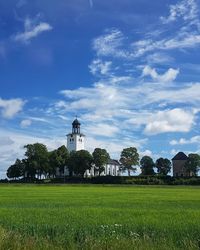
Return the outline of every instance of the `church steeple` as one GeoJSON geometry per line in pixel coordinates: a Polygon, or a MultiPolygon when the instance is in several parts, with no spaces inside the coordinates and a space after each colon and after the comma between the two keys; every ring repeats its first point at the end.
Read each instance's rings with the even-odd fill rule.
{"type": "Polygon", "coordinates": [[[73,121],[72,126],[72,134],[80,134],[80,127],[81,123],[79,122],[77,118],[73,121]]]}
{"type": "Polygon", "coordinates": [[[69,152],[73,151],[77,151],[82,150],[84,149],[85,135],[81,133],[80,128],[81,124],[76,117],[76,118],[72,123],[72,133],[68,134],[67,137],[67,148],[69,151],[69,152]]]}

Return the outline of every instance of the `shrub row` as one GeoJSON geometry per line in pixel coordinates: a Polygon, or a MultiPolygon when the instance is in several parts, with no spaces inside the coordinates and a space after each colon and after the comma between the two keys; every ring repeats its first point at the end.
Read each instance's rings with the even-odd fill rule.
{"type": "Polygon", "coordinates": [[[48,179],[41,180],[37,179],[28,179],[10,180],[6,179],[2,180],[0,180],[1,183],[29,183],[44,184],[59,183],[80,184],[119,184],[140,185],[200,185],[200,177],[182,177],[160,176],[143,176],[139,175],[141,176],[133,176],[129,177],[125,176],[100,176],[91,178],[71,177],[60,178],[48,179]]]}

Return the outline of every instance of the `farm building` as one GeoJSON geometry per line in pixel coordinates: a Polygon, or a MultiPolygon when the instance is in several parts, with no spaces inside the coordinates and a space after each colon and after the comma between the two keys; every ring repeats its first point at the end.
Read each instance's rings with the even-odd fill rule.
{"type": "Polygon", "coordinates": [[[186,154],[182,152],[177,153],[172,159],[173,171],[173,176],[176,177],[183,177],[188,176],[188,175],[185,169],[185,163],[187,162],[188,158],[186,154]]]}

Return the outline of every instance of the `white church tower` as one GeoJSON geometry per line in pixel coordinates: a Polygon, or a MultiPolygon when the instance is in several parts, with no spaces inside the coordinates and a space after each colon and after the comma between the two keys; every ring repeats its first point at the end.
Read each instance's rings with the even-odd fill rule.
{"type": "Polygon", "coordinates": [[[67,148],[69,152],[74,151],[84,150],[85,148],[84,144],[85,142],[85,135],[80,132],[80,127],[81,123],[79,122],[77,118],[73,121],[72,126],[72,133],[68,134],[67,137],[67,148]]]}

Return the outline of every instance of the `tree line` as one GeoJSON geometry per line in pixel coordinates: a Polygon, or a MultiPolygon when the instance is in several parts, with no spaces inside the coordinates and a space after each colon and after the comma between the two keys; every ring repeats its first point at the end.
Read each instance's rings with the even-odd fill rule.
{"type": "MultiPolygon", "coordinates": [[[[29,178],[33,179],[36,178],[41,179],[42,177],[47,178],[55,178],[57,174],[62,175],[67,167],[69,176],[75,175],[76,176],[84,177],[85,172],[93,167],[95,175],[100,175],[105,170],[105,166],[110,158],[109,153],[105,149],[95,148],[92,154],[86,150],[75,151],[69,152],[64,145],[52,151],[48,151],[46,145],[40,143],[30,144],[24,146],[25,152],[25,158],[21,160],[16,158],[16,162],[7,169],[7,176],[12,179],[25,178],[29,178]]],[[[140,166],[141,171],[141,175],[167,175],[170,173],[172,165],[170,160],[166,158],[160,158],[155,161],[149,156],[143,156],[140,160],[138,150],[134,147],[130,147],[122,150],[120,157],[121,171],[127,171],[130,177],[131,173],[136,171],[136,166],[140,166]]],[[[200,156],[196,154],[190,154],[185,165],[186,171],[196,177],[198,170],[198,166],[200,166],[200,156]]]]}

